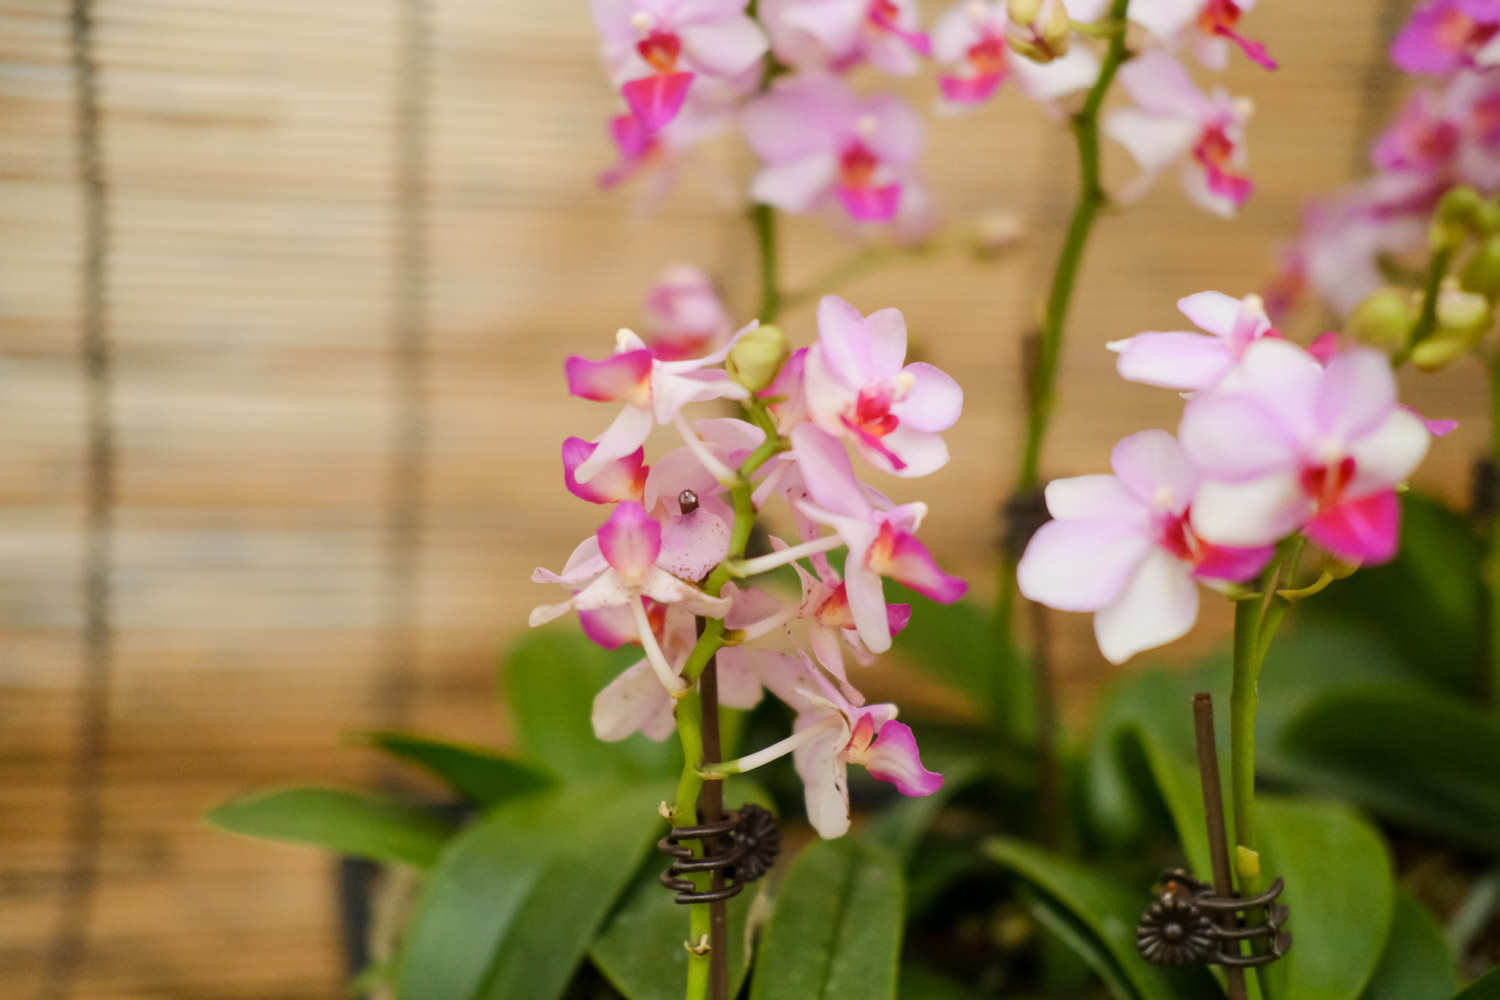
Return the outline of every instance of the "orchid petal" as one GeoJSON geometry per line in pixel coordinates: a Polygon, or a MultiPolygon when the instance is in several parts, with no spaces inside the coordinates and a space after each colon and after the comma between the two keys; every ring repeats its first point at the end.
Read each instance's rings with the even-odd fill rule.
{"type": "Polygon", "coordinates": [[[596,695],[592,707],[591,722],[596,738],[605,741],[619,741],[639,732],[658,743],[674,732],[673,698],[664,687],[647,660],[642,659],[621,673],[596,695]]]}
{"type": "Polygon", "coordinates": [[[1388,561],[1395,555],[1398,545],[1400,506],[1394,490],[1385,491],[1353,500],[1321,512],[1310,521],[1304,529],[1309,538],[1346,562],[1371,565],[1388,561]]]}
{"type": "Polygon", "coordinates": [[[682,107],[694,77],[690,72],[656,73],[646,77],[628,81],[621,86],[621,94],[634,117],[648,130],[654,132],[659,131],[677,116],[682,107]]]}
{"type": "Polygon", "coordinates": [[[1190,391],[1211,387],[1231,368],[1232,361],[1225,344],[1215,337],[1186,332],[1146,332],[1108,345],[1118,353],[1117,371],[1121,377],[1130,381],[1167,388],[1190,391]]]}
{"type": "Polygon", "coordinates": [[[1155,549],[1141,564],[1117,599],[1096,613],[1094,619],[1095,636],[1102,653],[1111,663],[1120,664],[1139,652],[1171,642],[1188,632],[1196,620],[1199,601],[1197,588],[1185,565],[1164,550],[1155,549]]]}
{"type": "Polygon", "coordinates": [[[932,365],[919,362],[905,367],[901,372],[913,380],[908,394],[891,407],[903,425],[921,431],[942,431],[952,426],[961,414],[963,402],[963,391],[954,378],[932,365]]]}
{"type": "Polygon", "coordinates": [[[562,451],[565,486],[573,495],[590,502],[602,504],[626,500],[640,500],[648,471],[644,464],[644,448],[639,448],[629,454],[608,463],[586,483],[578,483],[575,472],[597,449],[597,445],[576,437],[569,437],[563,442],[562,451]]]}
{"type": "Polygon", "coordinates": [[[1191,526],[1200,537],[1211,544],[1246,547],[1272,544],[1301,527],[1312,513],[1312,504],[1301,488],[1296,470],[1282,470],[1257,478],[1239,482],[1208,481],[1201,485],[1191,510],[1191,526]]]}
{"type": "Polygon", "coordinates": [[[654,425],[654,419],[650,410],[632,405],[625,405],[607,429],[594,440],[595,448],[591,455],[573,470],[575,481],[581,484],[587,484],[611,462],[625,457],[642,448],[654,425]]]}
{"type": "Polygon", "coordinates": [[[1143,533],[1138,523],[1122,520],[1053,521],[1045,524],[1034,534],[1016,569],[1020,592],[1031,601],[1064,611],[1095,611],[1116,600],[1144,558],[1154,547],[1154,539],[1143,533]]]}
{"type": "Polygon", "coordinates": [[[1146,513],[1138,499],[1127,490],[1116,476],[1103,474],[1094,474],[1053,480],[1045,486],[1045,499],[1048,511],[1053,518],[1064,520],[1126,520],[1135,519],[1144,524],[1146,513]]]}
{"type": "Polygon", "coordinates": [[[941,774],[928,770],[922,765],[916,741],[910,727],[893,720],[887,722],[880,728],[872,749],[866,754],[864,763],[872,777],[894,785],[902,795],[917,797],[930,795],[941,788],[944,779],[941,774]]]}
{"type": "Polygon", "coordinates": [[[651,373],[652,357],[649,350],[632,350],[615,354],[603,361],[595,362],[577,355],[570,356],[565,363],[565,371],[571,395],[590,400],[612,402],[630,402],[639,399],[651,373]]]}
{"type": "Polygon", "coordinates": [[[662,547],[662,528],[638,502],[624,501],[617,505],[610,517],[596,533],[602,553],[613,569],[628,578],[641,578],[656,562],[662,547]]]}
{"type": "Polygon", "coordinates": [[[1431,438],[1421,419],[1405,409],[1395,407],[1378,427],[1351,443],[1350,454],[1355,460],[1355,474],[1348,487],[1348,495],[1357,497],[1398,485],[1410,477],[1426,454],[1431,438]]]}

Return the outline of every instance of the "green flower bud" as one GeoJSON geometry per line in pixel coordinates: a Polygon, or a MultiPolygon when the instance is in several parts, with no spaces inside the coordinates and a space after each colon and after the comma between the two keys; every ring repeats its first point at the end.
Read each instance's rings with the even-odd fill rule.
{"type": "Polygon", "coordinates": [[[1491,236],[1482,243],[1478,250],[1465,266],[1461,274],[1461,284],[1465,290],[1483,295],[1492,300],[1500,296],[1500,236],[1491,236]]]}
{"type": "Polygon", "coordinates": [[[1374,292],[1358,305],[1346,321],[1346,332],[1358,341],[1394,354],[1404,349],[1418,316],[1407,293],[1394,287],[1385,287],[1374,292]]]}
{"type": "Polygon", "coordinates": [[[1477,217],[1484,212],[1484,199],[1470,186],[1462,185],[1450,189],[1441,199],[1429,229],[1429,244],[1434,251],[1455,250],[1462,245],[1471,230],[1475,228],[1477,217]]]}
{"type": "Polygon", "coordinates": [[[762,324],[742,337],[731,351],[726,361],[726,369],[733,380],[753,393],[760,392],[773,382],[791,352],[786,334],[776,325],[762,324]]]}
{"type": "Polygon", "coordinates": [[[1468,354],[1473,346],[1469,337],[1459,334],[1440,332],[1427,337],[1412,350],[1410,360],[1418,368],[1425,371],[1435,371],[1468,354]]]}
{"type": "Polygon", "coordinates": [[[1444,281],[1438,295],[1436,305],[1436,320],[1439,333],[1449,333],[1461,336],[1468,336],[1480,334],[1488,327],[1492,319],[1490,303],[1485,296],[1462,290],[1455,279],[1449,278],[1444,281]]]}
{"type": "Polygon", "coordinates": [[[1011,49],[1026,58],[1039,63],[1050,62],[1066,54],[1069,48],[1073,30],[1071,20],[1063,0],[1008,0],[1007,10],[1009,21],[1006,28],[1006,40],[1011,49]]]}
{"type": "Polygon", "coordinates": [[[1481,236],[1488,236],[1500,232],[1500,204],[1489,200],[1485,200],[1478,203],[1473,209],[1470,220],[1472,225],[1481,236]]]}

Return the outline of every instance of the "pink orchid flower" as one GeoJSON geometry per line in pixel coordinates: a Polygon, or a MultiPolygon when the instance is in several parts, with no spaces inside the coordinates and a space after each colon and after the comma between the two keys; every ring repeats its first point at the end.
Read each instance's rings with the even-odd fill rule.
{"type": "Polygon", "coordinates": [[[751,182],[753,199],[796,214],[810,212],[836,201],[858,222],[889,222],[897,215],[904,186],[911,184],[910,170],[920,151],[923,138],[921,119],[908,107],[890,94],[858,98],[839,77],[817,73],[778,78],[766,94],[746,105],[741,120],[748,142],[764,163],[751,182]]]}
{"type": "Polygon", "coordinates": [[[589,502],[599,504],[614,503],[624,500],[640,501],[650,469],[644,463],[644,448],[639,448],[625,456],[608,462],[586,483],[579,483],[576,477],[576,469],[590,459],[598,447],[594,443],[575,437],[569,437],[563,442],[562,453],[565,486],[570,493],[589,502]]]}
{"type": "Polygon", "coordinates": [[[1251,61],[1273,71],[1278,65],[1268,54],[1264,45],[1247,38],[1239,32],[1238,25],[1241,17],[1253,8],[1255,0],[1132,0],[1127,10],[1128,19],[1139,24],[1168,45],[1175,46],[1185,41],[1191,45],[1198,60],[1205,68],[1222,71],[1228,67],[1230,44],[1237,46],[1251,61]]]}
{"type": "Polygon", "coordinates": [[[694,614],[722,619],[731,606],[728,598],[714,597],[658,566],[663,552],[662,526],[634,501],[619,502],[606,523],[574,550],[561,574],[538,567],[532,577],[535,582],[561,584],[574,592],[567,601],[535,607],[529,617],[529,626],[536,627],[575,609],[581,612],[619,606],[627,607],[636,625],[636,631],[663,686],[674,691],[683,686],[657,644],[648,617],[647,599],[658,604],[678,604],[694,614]]]}
{"type": "Polygon", "coordinates": [[[767,42],[756,22],[745,13],[748,0],[591,0],[592,13],[600,34],[603,57],[633,116],[648,133],[658,130],[673,120],[681,108],[696,75],[729,79],[750,69],[767,51],[767,42]]]}
{"type": "Polygon", "coordinates": [[[911,728],[895,720],[899,710],[892,704],[865,705],[852,703],[803,655],[796,657],[771,652],[763,659],[761,681],[797,711],[793,736],[737,761],[737,770],[747,771],[792,752],[796,769],[804,784],[806,809],[810,824],[824,838],[840,837],[849,830],[848,765],[864,766],[874,778],[894,785],[902,795],[918,797],[932,794],[942,787],[943,775],[924,768],[911,728]]]}
{"type": "Polygon", "coordinates": [[[674,425],[691,447],[698,440],[681,415],[687,404],[721,398],[746,399],[750,393],[715,366],[722,363],[738,338],[758,324],[752,323],[712,354],[694,360],[664,361],[656,358],[635,332],[623,328],[617,333],[615,354],[599,363],[574,355],[564,365],[570,392],[579,398],[625,404],[614,422],[594,440],[595,450],[571,472],[578,483],[588,483],[610,463],[641,448],[656,423],[674,425]]]}
{"type": "Polygon", "coordinates": [[[618,154],[617,161],[598,175],[598,186],[609,189],[636,178],[642,178],[640,200],[646,208],[661,201],[670,191],[696,148],[726,131],[733,123],[739,107],[746,95],[758,88],[758,70],[753,69],[741,77],[728,80],[704,79],[694,86],[678,114],[668,123],[654,130],[646,128],[630,111],[614,116],[609,123],[609,132],[618,154]]]}
{"type": "Polygon", "coordinates": [[[1183,314],[1208,335],[1190,332],[1147,332],[1106,345],[1118,354],[1118,372],[1126,380],[1190,392],[1214,386],[1233,368],[1250,344],[1261,338],[1279,336],[1267,315],[1260,296],[1250,295],[1238,300],[1218,291],[1207,291],[1184,297],[1176,303],[1183,314]]]}
{"type": "Polygon", "coordinates": [[[1170,433],[1152,429],[1121,439],[1110,456],[1114,475],[1089,475],[1056,480],[1046,486],[1046,502],[1053,519],[1036,531],[1017,568],[1019,589],[1028,599],[1060,610],[1094,612],[1095,638],[1108,661],[1119,664],[1139,652],[1171,642],[1188,632],[1196,620],[1199,600],[1196,582],[1239,582],[1255,576],[1272,557],[1272,546],[1229,547],[1208,543],[1195,532],[1190,516],[1205,487],[1200,473],[1170,433]]]}
{"type": "Polygon", "coordinates": [[[700,268],[680,263],[665,270],[650,289],[645,300],[650,347],[655,357],[665,361],[683,360],[717,348],[727,341],[734,329],[727,307],[711,279],[700,268]]]}
{"type": "Polygon", "coordinates": [[[1397,548],[1399,509],[1395,488],[1410,476],[1426,452],[1430,436],[1420,417],[1396,403],[1396,385],[1387,356],[1375,350],[1357,347],[1344,350],[1323,366],[1308,352],[1285,341],[1266,339],[1250,346],[1237,369],[1213,393],[1196,395],[1186,406],[1179,433],[1184,447],[1207,477],[1192,508],[1192,528],[1203,538],[1220,545],[1265,545],[1300,529],[1321,546],[1348,562],[1378,563],[1392,558],[1397,548]]]}
{"type": "Polygon", "coordinates": [[[918,72],[921,57],[931,55],[929,38],[918,30],[918,12],[915,0],[760,0],[757,10],[771,37],[772,49],[778,61],[802,71],[825,69],[842,73],[865,61],[892,75],[909,76],[918,72]]]}
{"type": "MultiPolygon", "coordinates": [[[[728,554],[734,512],[726,499],[727,488],[703,462],[701,451],[686,446],[667,454],[651,467],[643,486],[642,504],[662,526],[662,551],[657,565],[678,577],[700,580],[728,554]]],[[[764,431],[744,421],[732,418],[715,418],[696,421],[692,430],[720,468],[733,468],[764,441],[764,431]]]]}
{"type": "Polygon", "coordinates": [[[1005,37],[1007,23],[1006,4],[997,0],[963,0],[948,9],[935,24],[932,35],[934,59],[949,70],[938,77],[943,100],[942,109],[951,112],[987,101],[1012,74],[1022,90],[1035,100],[1046,102],[1089,88],[1097,78],[1100,66],[1096,57],[1086,46],[1071,46],[1066,54],[1043,65],[1010,52],[1005,37]]]}
{"type": "MultiPolygon", "coordinates": [[[[647,656],[625,669],[595,696],[590,719],[597,739],[618,742],[639,731],[653,741],[663,741],[675,731],[674,698],[658,677],[647,656]]],[[[647,615],[655,641],[678,676],[697,640],[695,616],[681,605],[651,605],[647,615]]],[[[718,667],[719,698],[722,705],[744,709],[752,708],[761,698],[761,682],[751,669],[734,658],[725,659],[725,650],[720,652],[718,667]]],[[[611,650],[627,643],[642,643],[633,616],[619,614],[619,607],[579,613],[588,636],[611,650]]],[[[729,589],[732,607],[725,621],[732,621],[739,595],[729,589]]]]}
{"type": "Polygon", "coordinates": [[[954,379],[926,362],[903,365],[908,344],[904,316],[896,309],[881,309],[866,317],[842,298],[830,295],[820,300],[817,316],[819,338],[806,357],[804,391],[809,415],[825,431],[852,441],[857,451],[874,467],[905,477],[923,476],[945,465],[950,455],[940,433],[953,425],[962,411],[963,392],[954,379]]]}
{"type": "Polygon", "coordinates": [[[1123,66],[1119,78],[1137,106],[1113,111],[1105,121],[1105,132],[1126,147],[1145,172],[1137,186],[1142,190],[1157,174],[1181,160],[1183,186],[1190,199],[1206,210],[1230,218],[1251,193],[1252,183],[1241,171],[1246,161],[1244,127],[1252,109],[1247,101],[1233,99],[1220,88],[1211,95],[1202,93],[1179,63],[1162,49],[1150,49],[1123,66]]]}
{"type": "Polygon", "coordinates": [[[1489,67],[1500,65],[1500,6],[1492,0],[1428,0],[1417,8],[1392,44],[1390,57],[1401,69],[1414,74],[1446,75],[1467,67],[1489,67]]]}
{"type": "Polygon", "coordinates": [[[797,508],[810,520],[833,528],[848,550],[844,568],[845,594],[857,634],[872,653],[883,653],[891,647],[892,618],[883,594],[882,578],[887,576],[941,603],[953,603],[966,592],[967,583],[942,571],[914,534],[926,512],[926,505],[919,502],[877,510],[855,478],[849,459],[839,441],[812,425],[803,425],[792,433],[793,452],[811,500],[798,503],[797,508]]]}

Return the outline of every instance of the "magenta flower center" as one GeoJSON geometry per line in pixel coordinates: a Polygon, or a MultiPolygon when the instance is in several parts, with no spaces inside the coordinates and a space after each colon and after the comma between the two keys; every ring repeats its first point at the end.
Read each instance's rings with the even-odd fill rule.
{"type": "Polygon", "coordinates": [[[1450,6],[1442,12],[1434,28],[1433,34],[1440,47],[1456,52],[1463,52],[1471,48],[1481,47],[1500,30],[1500,24],[1480,24],[1455,6],[1450,6]]]}
{"type": "Polygon", "coordinates": [[[675,33],[655,30],[637,43],[637,50],[645,61],[660,73],[674,72],[681,49],[681,41],[675,33]]]}
{"type": "Polygon", "coordinates": [[[875,437],[882,437],[894,430],[899,424],[899,419],[890,412],[890,406],[895,400],[895,394],[890,387],[878,384],[868,384],[860,389],[854,405],[846,418],[850,425],[875,437]]]}
{"type": "Polygon", "coordinates": [[[1304,466],[1299,475],[1299,483],[1303,491],[1316,502],[1319,510],[1327,510],[1340,505],[1343,492],[1352,480],[1356,470],[1355,460],[1348,455],[1336,462],[1327,464],[1304,466]]]}
{"type": "Polygon", "coordinates": [[[1500,145],[1500,90],[1486,95],[1475,102],[1471,111],[1471,121],[1482,142],[1488,146],[1500,145]]]}
{"type": "Polygon", "coordinates": [[[840,158],[840,175],[843,185],[852,188],[864,188],[870,186],[873,180],[873,176],[880,164],[879,158],[861,142],[855,141],[844,149],[840,158]]]}
{"type": "Polygon", "coordinates": [[[875,0],[870,5],[867,12],[867,20],[870,25],[881,30],[890,30],[894,27],[899,13],[899,9],[893,0],[875,0]]]}
{"type": "Polygon", "coordinates": [[[1205,127],[1193,151],[1194,159],[1203,166],[1211,190],[1238,203],[1243,202],[1250,192],[1251,183],[1247,177],[1233,172],[1230,168],[1231,158],[1236,146],[1222,125],[1211,125],[1205,127]]]}
{"type": "Polygon", "coordinates": [[[1177,558],[1196,568],[1203,561],[1207,554],[1207,545],[1198,538],[1190,526],[1189,509],[1185,509],[1181,514],[1169,514],[1162,520],[1159,544],[1177,558]]]}
{"type": "Polygon", "coordinates": [[[854,628],[854,620],[849,605],[845,585],[841,582],[818,608],[815,613],[820,624],[830,627],[841,628],[854,628]]]}
{"type": "Polygon", "coordinates": [[[877,731],[869,715],[861,715],[853,728],[850,739],[844,749],[844,755],[846,759],[856,763],[862,763],[875,739],[877,731]]]}
{"type": "Polygon", "coordinates": [[[967,59],[979,75],[1002,74],[1006,69],[1006,46],[1002,38],[995,36],[989,36],[971,46],[967,51],[967,59]]]}

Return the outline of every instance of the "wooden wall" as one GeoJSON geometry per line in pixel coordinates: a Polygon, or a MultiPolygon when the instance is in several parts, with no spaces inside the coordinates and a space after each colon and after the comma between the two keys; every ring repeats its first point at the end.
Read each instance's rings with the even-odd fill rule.
{"type": "MultiPolygon", "coordinates": [[[[597,67],[585,4],[484,0],[96,0],[91,28],[92,106],[75,70],[79,38],[63,0],[0,0],[0,994],[144,999],[333,998],[342,975],[329,863],[315,853],[230,839],[202,828],[199,811],[239,790],[312,776],[366,783],[388,777],[340,734],[381,723],[503,744],[506,721],[491,696],[493,658],[542,595],[526,578],[535,564],[558,566],[595,515],[560,491],[557,447],[563,435],[596,433],[608,415],[565,394],[559,367],[567,352],[604,353],[616,326],[636,321],[644,285],[666,263],[693,260],[720,274],[743,315],[754,265],[747,229],[709,182],[695,179],[653,213],[592,183],[610,157],[603,124],[615,105],[597,67]],[[97,171],[90,171],[81,131],[97,139],[97,171]]],[[[1133,210],[1101,220],[1075,310],[1049,470],[1097,470],[1121,433],[1175,421],[1173,398],[1114,379],[1105,340],[1177,322],[1173,300],[1200,288],[1253,291],[1307,196],[1345,182],[1398,93],[1382,52],[1400,3],[1264,0],[1247,25],[1283,62],[1275,75],[1238,63],[1225,82],[1256,99],[1251,156],[1258,188],[1242,219],[1231,224],[1197,213],[1168,182],[1133,210]]],[[[1012,211],[1028,233],[1015,253],[985,265],[952,254],[867,275],[843,290],[862,309],[900,305],[927,355],[966,385],[968,410],[950,437],[954,463],[919,486],[934,511],[924,532],[943,560],[987,592],[994,505],[1014,463],[1018,336],[1033,320],[1072,191],[1070,142],[1038,109],[1011,93],[978,116],[933,121],[925,168],[953,218],[1012,211]]],[[[1436,448],[1423,480],[1456,493],[1482,436],[1480,378],[1466,370],[1411,383],[1418,404],[1471,423],[1436,448]]],[[[787,225],[786,284],[797,287],[851,250],[848,236],[818,220],[787,225]]],[[[1080,620],[1069,622],[1064,694],[1075,716],[1106,675],[1080,620]]],[[[795,340],[811,337],[809,309],[785,317],[795,340]]],[[[709,160],[734,179],[747,165],[733,152],[709,160]]],[[[1201,627],[1190,648],[1221,632],[1222,617],[1201,627]]],[[[1129,172],[1111,150],[1110,177],[1129,172]]],[[[910,90],[930,102],[930,80],[910,90]]]]}

